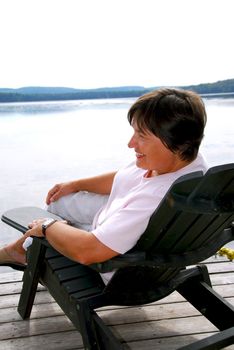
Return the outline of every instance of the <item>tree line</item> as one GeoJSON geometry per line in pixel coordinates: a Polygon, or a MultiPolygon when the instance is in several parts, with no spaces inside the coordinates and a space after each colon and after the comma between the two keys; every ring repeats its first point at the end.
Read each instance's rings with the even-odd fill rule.
{"type": "MultiPolygon", "coordinates": [[[[44,101],[74,100],[87,99],[95,99],[116,98],[137,97],[160,87],[145,88],[138,86],[134,87],[120,87],[92,89],[81,89],[63,88],[59,87],[55,88],[41,87],[28,87],[16,89],[0,89],[0,102],[21,102],[44,101]]],[[[234,78],[213,83],[176,87],[195,91],[200,94],[229,93],[234,93],[234,78]]]]}

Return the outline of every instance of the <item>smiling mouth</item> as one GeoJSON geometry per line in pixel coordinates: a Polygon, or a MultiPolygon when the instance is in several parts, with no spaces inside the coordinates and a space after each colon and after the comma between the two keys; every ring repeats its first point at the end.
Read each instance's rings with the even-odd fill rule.
{"type": "Polygon", "coordinates": [[[135,155],[136,153],[136,158],[138,159],[144,157],[144,154],[136,152],[135,155]]]}

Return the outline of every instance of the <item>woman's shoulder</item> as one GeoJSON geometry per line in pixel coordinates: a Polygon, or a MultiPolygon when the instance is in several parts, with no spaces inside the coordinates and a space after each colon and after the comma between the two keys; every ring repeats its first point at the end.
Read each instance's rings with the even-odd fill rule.
{"type": "Polygon", "coordinates": [[[189,172],[202,171],[204,174],[208,169],[208,164],[206,160],[202,154],[200,153],[199,152],[195,160],[188,165],[185,170],[185,171],[189,173],[189,172]]]}

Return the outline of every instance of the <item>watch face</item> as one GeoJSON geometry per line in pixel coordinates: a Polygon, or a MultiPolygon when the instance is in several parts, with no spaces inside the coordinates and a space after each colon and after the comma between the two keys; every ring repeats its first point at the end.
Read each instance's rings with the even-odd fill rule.
{"type": "Polygon", "coordinates": [[[46,235],[46,229],[52,224],[57,221],[58,220],[56,220],[52,218],[47,218],[42,225],[42,233],[45,237],[46,235]]]}
{"type": "Polygon", "coordinates": [[[47,218],[43,223],[43,226],[46,227],[48,226],[46,225],[48,225],[55,220],[51,218],[47,218]]]}

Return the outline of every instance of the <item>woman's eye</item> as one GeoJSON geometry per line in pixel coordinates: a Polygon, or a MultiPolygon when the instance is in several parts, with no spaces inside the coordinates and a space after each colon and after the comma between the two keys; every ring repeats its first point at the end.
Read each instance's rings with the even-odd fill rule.
{"type": "Polygon", "coordinates": [[[145,139],[146,137],[146,135],[142,133],[139,133],[139,137],[142,139],[145,139]]]}

